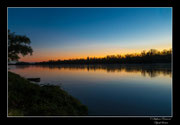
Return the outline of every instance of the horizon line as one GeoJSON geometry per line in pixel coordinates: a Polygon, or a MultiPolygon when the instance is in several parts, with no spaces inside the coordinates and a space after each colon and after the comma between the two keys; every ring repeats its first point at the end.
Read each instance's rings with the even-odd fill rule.
{"type": "MultiPolygon", "coordinates": [[[[166,49],[158,50],[159,49],[154,49],[142,50],[139,52],[135,52],[120,54],[111,54],[103,56],[91,56],[81,57],[77,57],[65,59],[51,59],[39,61],[15,61],[16,62],[24,62],[31,63],[44,62],[53,61],[57,61],[60,60],[58,61],[72,60],[80,59],[95,58],[104,58],[108,56],[123,56],[123,57],[127,55],[132,55],[130,54],[135,55],[140,55],[144,50],[146,53],[151,50],[156,50],[159,52],[163,52],[164,50],[168,51],[171,50],[172,52],[172,47],[168,49],[166,49]]],[[[21,58],[19,59],[21,60],[21,58]]]]}

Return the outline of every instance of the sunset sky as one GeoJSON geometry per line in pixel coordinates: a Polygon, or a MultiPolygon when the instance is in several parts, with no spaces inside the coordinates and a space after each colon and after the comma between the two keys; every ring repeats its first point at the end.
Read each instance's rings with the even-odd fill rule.
{"type": "Polygon", "coordinates": [[[8,29],[14,32],[18,35],[25,35],[30,38],[32,47],[34,51],[32,56],[21,57],[20,61],[35,62],[52,60],[61,59],[81,58],[92,57],[102,57],[108,55],[113,55],[129,53],[140,52],[143,50],[156,49],[160,50],[172,48],[172,8],[8,8],[8,29]]]}

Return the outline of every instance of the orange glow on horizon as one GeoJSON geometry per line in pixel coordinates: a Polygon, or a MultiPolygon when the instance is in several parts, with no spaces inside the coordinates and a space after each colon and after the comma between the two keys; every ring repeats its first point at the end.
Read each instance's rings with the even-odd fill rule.
{"type": "MultiPolygon", "coordinates": [[[[61,51],[61,54],[56,54],[60,52],[47,52],[49,51],[43,52],[38,52],[40,53],[36,52],[36,53],[34,52],[32,56],[28,55],[24,57],[22,56],[20,56],[20,60],[18,61],[31,62],[39,62],[53,60],[61,60],[78,59],[86,59],[87,57],[92,58],[94,57],[99,58],[105,57],[109,55],[123,55],[121,56],[128,54],[140,54],[143,50],[148,51],[150,50],[148,49],[135,49],[137,50],[130,49],[132,50],[128,49],[124,49],[120,50],[117,50],[105,52],[102,51],[101,53],[100,51],[95,53],[96,52],[89,53],[83,52],[85,53],[73,53],[73,52],[68,54],[64,52],[63,54],[61,51]]],[[[168,50],[171,48],[160,48],[155,50],[161,51],[165,49],[168,50]]]]}

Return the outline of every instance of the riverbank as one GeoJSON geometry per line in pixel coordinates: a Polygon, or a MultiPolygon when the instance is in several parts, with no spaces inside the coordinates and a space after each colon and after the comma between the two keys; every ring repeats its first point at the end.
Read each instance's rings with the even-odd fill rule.
{"type": "Polygon", "coordinates": [[[73,97],[63,90],[58,86],[50,85],[45,85],[41,86],[37,84],[31,82],[22,77],[17,74],[10,72],[8,72],[8,115],[11,116],[81,116],[86,115],[88,114],[88,110],[86,106],[80,103],[80,101],[73,97]]]}

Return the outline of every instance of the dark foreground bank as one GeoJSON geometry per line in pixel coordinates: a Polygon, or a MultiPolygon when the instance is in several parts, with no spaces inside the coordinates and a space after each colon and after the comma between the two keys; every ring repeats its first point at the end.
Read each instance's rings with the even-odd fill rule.
{"type": "Polygon", "coordinates": [[[87,115],[88,111],[87,107],[82,104],[76,99],[63,90],[58,86],[50,85],[44,85],[42,86],[32,83],[18,75],[11,72],[8,72],[8,115],[11,116],[78,116],[87,115]]]}

